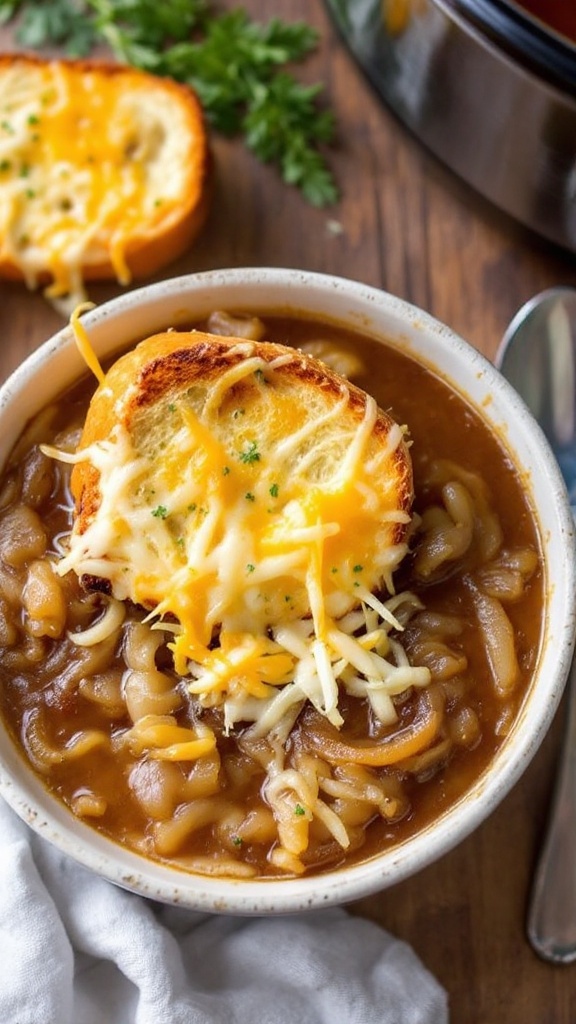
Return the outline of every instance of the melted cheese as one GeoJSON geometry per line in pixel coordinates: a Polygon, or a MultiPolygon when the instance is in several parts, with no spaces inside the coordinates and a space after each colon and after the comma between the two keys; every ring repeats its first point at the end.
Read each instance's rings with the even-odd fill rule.
{"type": "Polygon", "coordinates": [[[111,260],[118,282],[127,284],[131,277],[126,257],[126,240],[160,224],[181,201],[187,169],[182,155],[190,135],[178,105],[160,88],[151,99],[135,77],[126,89],[120,77],[86,69],[81,74],[65,63],[53,62],[35,65],[16,63],[3,71],[0,105],[0,257],[8,258],[21,270],[29,286],[36,287],[40,273],[48,270],[53,280],[46,294],[55,300],[68,295],[70,308],[83,298],[82,266],[111,260]]]}
{"type": "Polygon", "coordinates": [[[90,463],[99,473],[100,505],[83,532],[75,529],[57,571],[100,576],[110,580],[115,599],[131,600],[150,609],[150,623],[173,632],[172,647],[176,672],[189,679],[189,692],[205,707],[222,706],[226,731],[241,721],[253,722],[254,735],[267,735],[308,700],[338,728],[343,722],[338,703],[341,690],[366,698],[382,723],[396,720],[392,697],[412,686],[426,686],[431,678],[428,669],[411,667],[398,641],[390,637],[420,605],[412,594],[393,595],[392,574],[406,552],[406,543],[392,544],[394,524],[410,520],[401,507],[394,455],[404,433],[400,427],[391,427],[386,444],[371,444],[377,412],[374,401],[367,397],[363,419],[343,418],[350,395],[343,384],[340,400],[314,415],[275,383],[275,375],[292,355],[271,364],[253,356],[247,344],[242,361],[195,395],[188,391],[160,399],[154,412],[156,427],[140,438],[138,422],[129,433],[120,416],[111,436],[64,459],[90,463]],[[249,377],[256,409],[239,428],[244,411],[230,401],[234,386],[249,377]],[[388,598],[374,595],[387,588],[388,598]],[[341,443],[334,456],[335,435],[341,443]]]}

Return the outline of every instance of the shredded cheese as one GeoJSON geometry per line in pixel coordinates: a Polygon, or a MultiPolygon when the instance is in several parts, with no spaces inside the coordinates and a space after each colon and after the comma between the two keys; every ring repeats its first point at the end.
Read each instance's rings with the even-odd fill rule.
{"type": "MultiPolygon", "coordinates": [[[[110,581],[116,601],[129,599],[148,608],[150,625],[168,630],[176,671],[188,680],[189,692],[204,708],[222,707],[227,733],[240,722],[251,723],[250,735],[256,738],[281,732],[307,700],[338,729],[343,723],[338,699],[343,692],[368,699],[376,718],[388,725],[396,719],[393,697],[410,688],[429,684],[429,669],[411,667],[399,641],[391,637],[420,605],[414,594],[393,594],[392,573],[406,552],[406,543],[393,543],[394,523],[409,521],[395,489],[394,458],[404,433],[393,425],[384,444],[371,444],[378,410],[368,396],[362,418],[345,418],[350,397],[344,384],[337,402],[310,411],[283,387],[281,371],[293,355],[266,364],[248,343],[230,350],[231,365],[211,385],[161,398],[155,412],[158,435],[142,434],[136,421],[130,431],[120,415],[110,436],[71,455],[62,453],[64,461],[87,462],[99,473],[99,508],[84,529],[72,531],[68,551],[58,564],[58,572],[101,576],[110,581]],[[243,427],[237,426],[245,412],[233,400],[242,381],[253,405],[243,427]]],[[[156,757],[184,759],[201,755],[206,737],[168,735],[155,723],[156,757]]],[[[328,812],[316,803],[316,812],[339,840],[344,838],[328,812]]],[[[86,350],[89,343],[84,331],[79,342],[90,366],[99,366],[86,350]]],[[[131,742],[149,741],[150,732],[139,731],[131,742]]]]}
{"type": "Polygon", "coordinates": [[[99,383],[103,383],[105,375],[100,363],[90,343],[86,329],[80,318],[82,314],[94,308],[94,303],[90,302],[85,302],[79,304],[72,312],[70,319],[74,338],[78,349],[87,366],[95,376],[99,383]]]}

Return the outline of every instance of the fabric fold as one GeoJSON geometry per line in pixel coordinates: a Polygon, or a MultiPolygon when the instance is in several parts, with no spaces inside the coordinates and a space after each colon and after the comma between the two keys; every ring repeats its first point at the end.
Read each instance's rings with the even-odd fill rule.
{"type": "Polygon", "coordinates": [[[33,833],[0,799],[0,1020],[9,1024],[246,1024],[246,1020],[266,1024],[448,1024],[447,994],[409,947],[372,923],[335,908],[284,917],[242,917],[210,915],[162,905],[123,890],[91,873],[33,833]]]}

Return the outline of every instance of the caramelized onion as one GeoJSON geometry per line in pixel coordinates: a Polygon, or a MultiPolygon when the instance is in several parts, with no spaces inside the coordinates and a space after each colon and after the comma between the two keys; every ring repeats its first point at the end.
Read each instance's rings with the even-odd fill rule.
{"type": "Polygon", "coordinates": [[[442,720],[441,698],[439,692],[422,691],[419,695],[414,720],[406,726],[379,741],[373,739],[350,741],[341,736],[336,729],[315,711],[307,710],[304,717],[304,728],[302,734],[304,745],[318,753],[327,761],[333,764],[358,764],[380,767],[391,765],[421,752],[434,740],[439,730],[442,720]]]}

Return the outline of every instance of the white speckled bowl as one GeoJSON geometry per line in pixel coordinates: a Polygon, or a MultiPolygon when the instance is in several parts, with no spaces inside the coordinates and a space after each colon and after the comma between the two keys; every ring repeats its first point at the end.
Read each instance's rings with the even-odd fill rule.
{"type": "MultiPolygon", "coordinates": [[[[169,326],[188,323],[216,308],[277,313],[295,311],[322,315],[339,324],[398,345],[437,370],[471,402],[505,442],[515,463],[522,467],[542,538],[546,577],[545,636],[533,683],[512,731],[487,770],[464,796],[432,825],[406,841],[362,863],[309,877],[265,881],[230,880],[192,875],[143,858],[111,842],[78,820],[46,790],[0,726],[0,793],[35,830],[79,862],[117,884],[159,900],[204,910],[245,914],[280,913],[350,901],[395,884],[436,859],[458,843],[492,812],[526,768],[547,730],[562,693],[571,658],[575,625],[575,558],[573,525],[560,473],[541,432],[510,386],[483,357],[445,327],[418,309],[383,292],[351,281],[292,270],[250,268],[208,272],[163,282],[128,293],[87,314],[84,320],[97,353],[102,358],[125,343],[169,326]]],[[[5,459],[27,419],[76,379],[85,368],[67,327],[36,351],[0,389],[0,465],[5,459]]]]}

